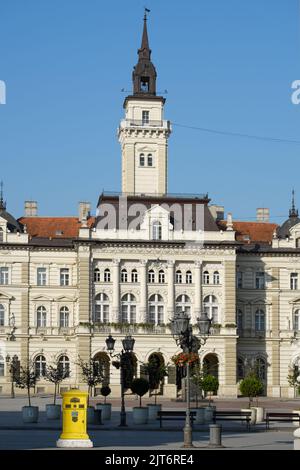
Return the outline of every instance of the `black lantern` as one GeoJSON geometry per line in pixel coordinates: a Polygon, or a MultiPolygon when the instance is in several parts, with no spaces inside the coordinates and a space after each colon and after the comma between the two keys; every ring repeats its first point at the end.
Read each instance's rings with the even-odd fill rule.
{"type": "Polygon", "coordinates": [[[129,352],[133,351],[135,340],[131,335],[127,336],[122,341],[123,348],[125,352],[129,352]]]}
{"type": "Polygon", "coordinates": [[[183,310],[182,312],[178,312],[174,315],[174,319],[172,320],[171,321],[171,327],[173,336],[180,336],[185,335],[189,328],[189,323],[190,319],[188,315],[183,310]]]}
{"type": "Polygon", "coordinates": [[[200,335],[204,336],[208,336],[209,334],[210,329],[211,325],[211,319],[209,319],[206,312],[204,310],[201,314],[200,318],[197,319],[198,328],[199,328],[200,335]]]}
{"type": "Polygon", "coordinates": [[[110,334],[107,339],[106,338],[105,342],[106,340],[107,350],[110,352],[114,351],[114,349],[115,341],[116,341],[110,334]]]}

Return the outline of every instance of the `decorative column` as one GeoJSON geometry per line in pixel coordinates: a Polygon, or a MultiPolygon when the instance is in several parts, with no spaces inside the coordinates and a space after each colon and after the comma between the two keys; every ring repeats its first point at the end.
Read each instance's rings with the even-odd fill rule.
{"type": "Polygon", "coordinates": [[[139,314],[140,322],[143,323],[147,323],[147,260],[140,260],[140,305],[139,314]]]}
{"type": "Polygon", "coordinates": [[[168,294],[167,315],[167,319],[165,315],[164,323],[169,323],[169,321],[174,315],[175,310],[174,297],[174,266],[175,262],[173,260],[169,260],[168,263],[168,294]]]}
{"type": "Polygon", "coordinates": [[[191,322],[192,324],[196,324],[198,318],[200,317],[202,309],[202,262],[200,261],[195,261],[194,268],[195,278],[194,282],[195,288],[195,298],[194,309],[193,309],[191,322]]]}
{"type": "Polygon", "coordinates": [[[118,259],[114,259],[113,262],[113,292],[112,313],[112,322],[117,323],[120,321],[120,275],[119,270],[120,260],[118,259]]]}

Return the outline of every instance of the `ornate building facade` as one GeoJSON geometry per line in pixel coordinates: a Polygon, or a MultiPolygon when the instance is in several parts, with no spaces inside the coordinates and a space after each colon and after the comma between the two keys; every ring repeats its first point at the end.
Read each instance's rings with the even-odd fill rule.
{"type": "Polygon", "coordinates": [[[125,115],[118,132],[122,156],[122,194],[104,193],[100,195],[95,218],[89,215],[89,203],[79,203],[79,217],[51,218],[37,216],[37,203],[26,201],[25,215],[17,220],[7,212],[2,193],[0,200],[0,393],[7,394],[10,390],[9,358],[17,355],[21,364],[32,361],[40,378],[36,389],[37,393],[51,391],[51,386],[43,378],[46,365],[59,361],[69,374],[60,387],[83,386],[78,363],[79,357],[86,361],[91,357],[106,363],[106,373],[114,395],[120,394],[119,372],[111,366],[111,361],[106,351],[105,339],[110,333],[117,339],[116,350],[121,351],[121,341],[128,332],[135,337],[134,357],[137,376],[143,374],[143,365],[153,354],[170,369],[161,392],[173,399],[181,394],[181,372],[171,363],[171,358],[178,350],[169,327],[170,320],[176,311],[187,311],[194,326],[203,308],[213,321],[210,338],[200,350],[200,361],[220,380],[219,396],[235,397],[238,393],[238,382],[245,374],[249,366],[255,367],[264,382],[266,395],[277,397],[293,396],[294,390],[288,386],[287,377],[290,367],[297,366],[300,359],[300,283],[300,219],[293,203],[287,221],[280,227],[267,221],[249,222],[233,221],[230,212],[225,221],[222,209],[212,205],[207,195],[172,195],[167,192],[168,140],[172,127],[163,115],[165,99],[156,95],[156,71],[152,62],[145,17],[141,48],[138,52],[138,62],[133,71],[133,93],[124,100],[125,115]]]}

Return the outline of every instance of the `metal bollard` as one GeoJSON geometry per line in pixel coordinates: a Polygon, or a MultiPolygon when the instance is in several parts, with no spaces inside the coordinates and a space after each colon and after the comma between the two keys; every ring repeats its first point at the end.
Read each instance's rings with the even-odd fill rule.
{"type": "Polygon", "coordinates": [[[222,447],[221,436],[222,426],[220,425],[215,424],[209,426],[210,430],[210,438],[209,447],[222,447]]]}

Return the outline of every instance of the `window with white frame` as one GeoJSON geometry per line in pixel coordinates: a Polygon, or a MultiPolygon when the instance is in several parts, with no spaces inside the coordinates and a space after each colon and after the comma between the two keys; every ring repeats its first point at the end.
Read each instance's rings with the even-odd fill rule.
{"type": "Polygon", "coordinates": [[[35,360],[35,373],[38,378],[43,377],[46,375],[46,361],[45,356],[41,355],[38,355],[35,360]]]}
{"type": "Polygon", "coordinates": [[[69,327],[69,311],[68,307],[64,306],[60,308],[60,312],[59,323],[60,327],[69,327]]]}
{"type": "Polygon", "coordinates": [[[108,269],[107,267],[104,271],[104,282],[111,282],[111,275],[109,267],[108,269]]]}
{"type": "Polygon", "coordinates": [[[298,288],[298,274],[296,273],[291,273],[290,278],[290,289],[293,290],[297,290],[298,288]]]}
{"type": "Polygon", "coordinates": [[[3,305],[1,303],[0,305],[0,326],[5,326],[5,309],[3,305]]]}
{"type": "Polygon", "coordinates": [[[300,322],[299,323],[300,315],[300,311],[298,308],[295,312],[294,310],[293,317],[293,329],[298,331],[299,330],[300,322]]]}
{"type": "Polygon", "coordinates": [[[122,297],[121,302],[122,322],[124,323],[128,323],[133,324],[131,323],[136,323],[136,309],[137,309],[135,296],[132,294],[126,294],[122,297]]]}
{"type": "Polygon", "coordinates": [[[152,225],[152,236],[153,240],[161,240],[162,238],[162,227],[161,222],[157,221],[154,221],[152,225]]]}
{"type": "Polygon", "coordinates": [[[215,271],[213,275],[213,283],[216,285],[220,284],[220,275],[218,271],[215,271]]]}
{"type": "Polygon", "coordinates": [[[139,165],[142,167],[146,166],[145,165],[145,156],[142,152],[142,154],[140,154],[139,159],[139,165]]]}
{"type": "Polygon", "coordinates": [[[69,377],[70,375],[70,361],[67,355],[61,355],[58,361],[58,367],[62,373],[63,372],[65,374],[65,378],[69,377]]]}
{"type": "Polygon", "coordinates": [[[149,299],[149,323],[156,324],[162,324],[164,321],[164,304],[162,296],[158,294],[153,294],[149,299]]]}
{"type": "Polygon", "coordinates": [[[209,295],[204,298],[203,307],[204,305],[204,310],[212,321],[212,324],[217,323],[219,323],[219,310],[217,298],[213,295],[209,295]]]}
{"type": "Polygon", "coordinates": [[[0,243],[4,241],[4,233],[2,227],[0,227],[0,243]]]}
{"type": "Polygon", "coordinates": [[[98,282],[96,283],[100,282],[100,270],[99,268],[95,268],[94,271],[94,282],[98,282]]]}
{"type": "Polygon", "coordinates": [[[203,274],[203,284],[209,284],[210,282],[210,278],[209,273],[208,271],[204,271],[203,274]]]}
{"type": "Polygon", "coordinates": [[[45,286],[47,283],[47,269],[43,267],[38,267],[37,270],[37,285],[40,286],[45,286]]]}
{"type": "Polygon", "coordinates": [[[144,124],[148,124],[149,122],[149,111],[147,110],[143,110],[142,113],[142,123],[144,124]]]}
{"type": "Polygon", "coordinates": [[[37,327],[41,327],[42,328],[47,326],[47,312],[45,307],[43,306],[39,306],[37,309],[37,327]]]}
{"type": "Polygon", "coordinates": [[[258,309],[255,314],[255,331],[260,332],[266,331],[265,330],[265,314],[264,310],[260,309],[258,309]]]}
{"type": "Polygon", "coordinates": [[[241,309],[238,309],[237,312],[237,326],[238,330],[242,330],[243,328],[243,313],[241,309]]]}
{"type": "Polygon", "coordinates": [[[3,377],[5,374],[5,365],[3,356],[0,355],[0,377],[3,377]]]}
{"type": "Polygon", "coordinates": [[[63,286],[69,286],[70,284],[70,278],[69,269],[67,268],[61,268],[60,271],[60,285],[63,286]]]}
{"type": "Polygon", "coordinates": [[[183,283],[182,282],[182,273],[179,269],[178,271],[177,269],[175,277],[175,282],[179,284],[183,283]]]}
{"type": "Polygon", "coordinates": [[[148,167],[152,167],[153,165],[153,158],[152,154],[148,154],[147,159],[147,163],[148,167]]]}
{"type": "Polygon", "coordinates": [[[137,283],[138,281],[138,274],[136,269],[133,269],[131,273],[131,282],[133,283],[137,283]]]}
{"type": "Polygon", "coordinates": [[[148,282],[151,283],[155,283],[155,274],[154,270],[149,270],[148,273],[148,282]]]}
{"type": "Polygon", "coordinates": [[[160,269],[158,279],[159,283],[165,283],[165,273],[162,269],[161,271],[160,269]]]}
{"type": "Polygon", "coordinates": [[[126,269],[122,269],[121,272],[121,282],[125,283],[126,282],[128,281],[128,274],[126,269]]]}
{"type": "Polygon", "coordinates": [[[192,282],[192,275],[191,271],[187,271],[186,274],[186,282],[187,284],[191,284],[192,282]]]}
{"type": "Polygon", "coordinates": [[[176,313],[180,313],[184,311],[186,314],[190,315],[191,313],[191,302],[190,297],[184,294],[182,295],[181,295],[176,298],[175,309],[176,313]]]}
{"type": "Polygon", "coordinates": [[[255,288],[260,290],[265,289],[265,273],[263,272],[256,272],[255,277],[255,288]]]}
{"type": "Polygon", "coordinates": [[[9,284],[9,268],[7,267],[0,267],[0,283],[1,285],[5,285],[9,284]]]}
{"type": "Polygon", "coordinates": [[[238,270],[236,277],[237,283],[237,287],[238,289],[242,289],[243,287],[243,272],[239,271],[238,270]]]}
{"type": "Polygon", "coordinates": [[[109,323],[109,300],[108,296],[104,293],[96,294],[95,301],[94,322],[97,323],[109,323]]]}

